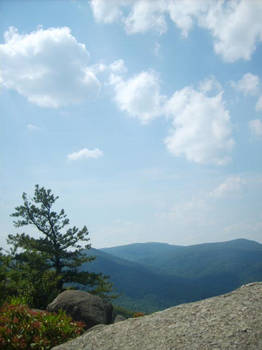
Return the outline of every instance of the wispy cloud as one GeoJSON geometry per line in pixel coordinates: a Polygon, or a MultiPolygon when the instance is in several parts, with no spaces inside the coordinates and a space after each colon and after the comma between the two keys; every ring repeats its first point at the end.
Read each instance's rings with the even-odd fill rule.
{"type": "Polygon", "coordinates": [[[254,134],[255,136],[262,137],[262,121],[258,119],[253,120],[249,121],[249,128],[253,135],[254,134]]]}
{"type": "Polygon", "coordinates": [[[235,82],[231,82],[231,86],[235,88],[237,90],[241,92],[245,95],[256,95],[258,91],[259,81],[259,77],[255,75],[250,73],[247,73],[243,75],[243,76],[239,81],[235,82]]]}
{"type": "Polygon", "coordinates": [[[222,183],[212,191],[210,192],[210,196],[216,198],[221,198],[233,195],[239,194],[243,188],[246,183],[246,180],[245,180],[239,176],[231,176],[233,177],[229,177],[222,183]]]}
{"type": "Polygon", "coordinates": [[[41,128],[33,124],[27,124],[27,128],[28,130],[34,132],[32,131],[37,131],[41,130],[41,128]]]}
{"type": "Polygon", "coordinates": [[[91,158],[95,159],[103,156],[103,152],[100,149],[96,148],[92,150],[86,149],[88,148],[84,148],[77,152],[74,152],[68,155],[67,157],[70,161],[74,161],[83,159],[87,159],[91,158]]]}

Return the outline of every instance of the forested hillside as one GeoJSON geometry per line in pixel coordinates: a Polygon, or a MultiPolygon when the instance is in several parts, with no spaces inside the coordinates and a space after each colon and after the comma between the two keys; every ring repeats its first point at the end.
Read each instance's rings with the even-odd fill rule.
{"type": "Polygon", "coordinates": [[[107,248],[100,250],[93,249],[89,252],[98,258],[88,268],[95,272],[101,272],[110,276],[116,291],[122,295],[115,301],[120,305],[139,310],[149,312],[186,302],[193,301],[221,294],[232,290],[243,284],[255,281],[262,281],[262,245],[253,241],[241,239],[227,242],[202,244],[190,246],[176,246],[160,243],[146,243],[107,248]]]}

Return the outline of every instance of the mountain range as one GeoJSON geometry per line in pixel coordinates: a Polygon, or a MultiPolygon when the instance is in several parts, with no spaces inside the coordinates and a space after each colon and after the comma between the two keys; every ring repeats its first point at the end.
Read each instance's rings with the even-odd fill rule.
{"type": "Polygon", "coordinates": [[[94,272],[100,272],[110,276],[115,291],[121,295],[114,303],[136,311],[142,311],[148,313],[183,303],[190,302],[225,293],[235,289],[243,284],[262,280],[262,244],[244,239],[238,239],[233,241],[214,243],[210,243],[188,246],[178,246],[162,243],[140,243],[101,249],[90,249],[87,253],[96,257],[94,262],[83,265],[82,269],[94,272]]]}

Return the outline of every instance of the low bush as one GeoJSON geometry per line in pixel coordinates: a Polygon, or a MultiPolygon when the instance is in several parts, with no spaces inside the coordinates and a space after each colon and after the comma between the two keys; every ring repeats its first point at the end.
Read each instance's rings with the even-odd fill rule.
{"type": "Polygon", "coordinates": [[[128,310],[125,308],[117,305],[113,305],[113,318],[117,317],[116,316],[116,315],[120,315],[127,319],[128,318],[132,318],[134,313],[133,311],[128,310]]]}
{"type": "Polygon", "coordinates": [[[84,332],[84,323],[74,321],[62,311],[60,311],[56,314],[43,311],[36,311],[32,310],[26,305],[17,305],[5,303],[0,309],[0,350],[19,350],[21,349],[48,350],[57,345],[63,343],[80,335],[84,332]]]}
{"type": "Polygon", "coordinates": [[[145,316],[146,315],[142,312],[135,312],[133,315],[134,318],[141,317],[145,316]]]}

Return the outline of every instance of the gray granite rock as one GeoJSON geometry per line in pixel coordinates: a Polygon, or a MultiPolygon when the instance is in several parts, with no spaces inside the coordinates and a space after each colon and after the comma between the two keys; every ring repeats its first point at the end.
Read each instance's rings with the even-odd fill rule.
{"type": "Polygon", "coordinates": [[[102,325],[94,327],[81,336],[67,343],[54,347],[53,350],[136,350],[140,349],[147,350],[230,350],[257,350],[262,349],[262,283],[252,283],[227,294],[192,303],[180,305],[145,317],[130,319],[108,326],[102,325]]]}
{"type": "Polygon", "coordinates": [[[119,314],[117,315],[116,316],[114,320],[114,324],[115,323],[121,322],[127,319],[123,316],[119,314]]]}
{"type": "Polygon", "coordinates": [[[55,312],[62,309],[76,321],[83,321],[86,325],[86,329],[90,328],[98,324],[107,324],[112,323],[112,313],[113,309],[112,304],[106,302],[101,298],[97,296],[91,294],[84,291],[76,290],[68,290],[61,293],[48,305],[47,310],[51,312],[55,312]]]}

